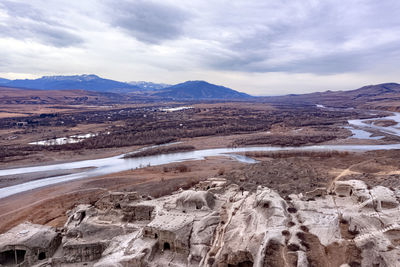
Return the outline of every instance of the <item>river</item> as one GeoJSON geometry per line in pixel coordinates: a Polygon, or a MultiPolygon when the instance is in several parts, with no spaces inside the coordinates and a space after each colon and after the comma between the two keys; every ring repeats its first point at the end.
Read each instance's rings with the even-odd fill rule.
{"type": "MultiPolygon", "coordinates": [[[[151,156],[134,158],[124,158],[125,154],[106,158],[91,160],[87,160],[58,164],[30,167],[26,167],[0,170],[0,180],[2,176],[54,171],[84,168],[92,168],[76,173],[35,180],[20,184],[6,187],[0,189],[0,198],[4,198],[19,193],[38,188],[63,182],[92,177],[149,166],[154,166],[191,160],[201,160],[207,157],[218,156],[226,156],[241,162],[251,163],[255,163],[255,160],[241,155],[233,154],[239,152],[262,151],[284,151],[293,150],[320,151],[332,150],[343,151],[364,151],[379,150],[400,149],[400,144],[387,144],[383,145],[319,145],[296,147],[280,147],[262,146],[254,147],[224,148],[206,149],[187,152],[151,156]]],[[[386,127],[382,127],[367,123],[364,121],[371,120],[393,119],[400,124],[400,113],[394,113],[394,115],[389,117],[361,120],[349,120],[350,127],[372,128],[387,133],[400,136],[400,131],[397,125],[386,127]]],[[[365,135],[366,139],[370,136],[365,135]]]]}

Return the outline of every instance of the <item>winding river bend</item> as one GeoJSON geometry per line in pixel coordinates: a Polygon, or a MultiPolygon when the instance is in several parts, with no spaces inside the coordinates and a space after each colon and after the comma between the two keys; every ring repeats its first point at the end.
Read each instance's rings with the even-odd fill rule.
{"type": "MultiPolygon", "coordinates": [[[[384,145],[319,145],[296,147],[277,147],[265,146],[251,147],[229,148],[221,148],[198,150],[188,152],[124,159],[125,154],[107,158],[41,166],[0,170],[0,179],[5,176],[10,175],[22,175],[32,173],[44,173],[52,171],[69,170],[84,168],[87,169],[73,174],[55,176],[50,178],[44,178],[6,187],[0,189],[0,198],[4,198],[19,193],[38,188],[63,182],[92,177],[148,166],[154,166],[191,160],[201,160],[207,157],[218,156],[226,156],[239,161],[249,163],[255,163],[256,161],[250,158],[233,153],[256,151],[294,151],[298,150],[317,151],[335,150],[340,151],[364,151],[379,150],[400,149],[400,144],[386,144],[384,145]]],[[[400,113],[394,113],[394,115],[386,117],[361,120],[348,120],[349,124],[354,127],[366,129],[371,128],[389,134],[400,136],[400,129],[397,128],[400,121],[400,113]],[[384,120],[388,119],[396,121],[397,125],[386,127],[378,126],[365,122],[371,120],[384,120]]],[[[356,134],[357,130],[352,132],[356,134]]],[[[365,131],[359,129],[357,131],[365,131]]]]}

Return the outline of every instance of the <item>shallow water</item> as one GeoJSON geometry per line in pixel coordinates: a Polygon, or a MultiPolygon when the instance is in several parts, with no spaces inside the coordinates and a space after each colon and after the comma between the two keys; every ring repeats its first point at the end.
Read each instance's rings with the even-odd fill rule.
{"type": "Polygon", "coordinates": [[[168,108],[163,108],[159,110],[170,112],[179,111],[187,109],[193,109],[193,107],[189,106],[184,106],[180,107],[168,108]]]}
{"type": "Polygon", "coordinates": [[[351,136],[348,138],[359,139],[377,140],[384,138],[384,136],[376,136],[372,137],[373,134],[367,131],[359,129],[356,129],[352,127],[344,127],[352,132],[352,136],[351,136]]]}
{"type": "Polygon", "coordinates": [[[381,131],[381,132],[398,136],[400,136],[400,131],[399,127],[400,119],[400,113],[395,112],[391,112],[393,113],[393,115],[381,118],[369,119],[362,119],[350,120],[347,122],[351,125],[364,128],[369,128],[381,131]],[[398,123],[395,125],[386,127],[378,126],[373,123],[372,124],[365,122],[368,121],[371,120],[392,120],[398,123]]]}

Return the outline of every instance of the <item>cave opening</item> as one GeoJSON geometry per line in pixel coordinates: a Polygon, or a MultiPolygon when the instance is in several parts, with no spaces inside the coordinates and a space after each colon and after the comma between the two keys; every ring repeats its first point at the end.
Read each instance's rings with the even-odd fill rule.
{"type": "Polygon", "coordinates": [[[168,242],[164,242],[163,248],[165,249],[163,250],[170,250],[170,244],[168,242]]]}
{"type": "Polygon", "coordinates": [[[228,264],[228,267],[251,267],[253,266],[253,262],[249,260],[241,262],[236,265],[230,264],[228,264]]]}
{"type": "Polygon", "coordinates": [[[38,260],[42,260],[46,259],[46,253],[44,252],[40,252],[38,256],[38,260]]]}
{"type": "Polygon", "coordinates": [[[19,264],[23,262],[25,259],[26,250],[20,250],[16,249],[18,250],[10,250],[4,251],[0,253],[0,260],[1,264],[6,265],[6,266],[9,265],[19,264]]]}

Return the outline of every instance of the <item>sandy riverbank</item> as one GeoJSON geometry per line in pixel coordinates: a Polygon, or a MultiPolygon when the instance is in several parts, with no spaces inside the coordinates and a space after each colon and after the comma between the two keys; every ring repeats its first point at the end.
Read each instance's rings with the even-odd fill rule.
{"type": "Polygon", "coordinates": [[[103,192],[107,190],[122,191],[137,191],[143,194],[154,196],[158,196],[171,193],[181,187],[186,187],[191,185],[196,182],[209,177],[216,176],[223,172],[246,165],[225,157],[215,157],[200,161],[190,161],[183,163],[176,163],[165,165],[121,172],[98,177],[76,180],[71,182],[58,184],[33,190],[5,198],[0,200],[0,233],[26,220],[36,223],[60,226],[65,222],[65,212],[70,209],[77,203],[91,203],[99,198],[103,192]],[[181,172],[179,166],[183,165],[187,167],[186,171],[181,172]]]}

